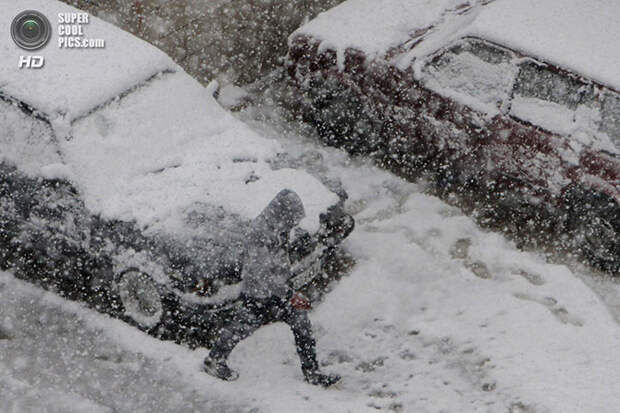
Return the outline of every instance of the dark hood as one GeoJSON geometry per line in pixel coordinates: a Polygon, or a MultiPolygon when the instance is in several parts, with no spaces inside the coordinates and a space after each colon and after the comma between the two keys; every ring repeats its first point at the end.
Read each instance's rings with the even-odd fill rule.
{"type": "Polygon", "coordinates": [[[254,220],[252,224],[253,228],[261,231],[267,234],[279,234],[283,232],[290,232],[305,216],[305,209],[299,196],[293,191],[288,189],[284,189],[277,194],[274,198],[254,220]]]}

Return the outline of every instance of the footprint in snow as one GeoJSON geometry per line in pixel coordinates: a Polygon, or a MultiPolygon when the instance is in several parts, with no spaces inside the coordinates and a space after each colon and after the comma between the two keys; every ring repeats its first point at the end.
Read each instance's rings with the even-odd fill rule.
{"type": "Polygon", "coordinates": [[[373,372],[378,368],[382,367],[384,365],[384,361],[387,360],[387,357],[379,357],[375,359],[370,361],[364,361],[359,363],[355,368],[356,370],[360,370],[365,373],[368,373],[373,372]]]}
{"type": "Polygon", "coordinates": [[[518,269],[518,274],[527,280],[531,284],[536,286],[540,286],[545,284],[545,281],[543,277],[538,274],[529,272],[521,269],[519,271],[518,269]]]}
{"type": "Polygon", "coordinates": [[[396,400],[399,394],[395,392],[388,389],[386,383],[380,388],[376,388],[370,391],[367,395],[373,399],[366,405],[378,410],[386,410],[392,412],[403,412],[404,410],[403,404],[400,401],[396,400]]]}
{"type": "Polygon", "coordinates": [[[329,366],[335,364],[349,363],[353,361],[353,357],[344,350],[332,350],[327,356],[321,363],[322,366],[329,366]]]}
{"type": "Polygon", "coordinates": [[[455,242],[450,250],[450,255],[455,259],[465,259],[469,258],[469,250],[472,244],[471,239],[467,238],[461,238],[455,242]]]}
{"type": "MultiPolygon", "coordinates": [[[[450,254],[453,259],[464,260],[464,266],[481,279],[491,279],[492,275],[485,263],[479,260],[475,261],[471,259],[469,251],[473,241],[469,238],[461,238],[454,243],[450,250],[450,254]]],[[[521,269],[514,269],[517,273],[533,285],[540,286],[545,284],[544,278],[538,274],[521,269]]]]}
{"type": "Polygon", "coordinates": [[[388,398],[395,398],[399,395],[396,392],[389,390],[381,388],[382,389],[375,389],[371,391],[368,395],[371,397],[383,399],[388,398]]]}
{"type": "Polygon", "coordinates": [[[473,274],[482,279],[491,279],[492,275],[484,262],[477,260],[475,261],[471,259],[469,252],[472,242],[470,238],[461,238],[454,243],[450,250],[450,254],[454,260],[455,259],[464,260],[464,266],[472,272],[473,274]]]}
{"type": "Polygon", "coordinates": [[[4,329],[1,325],[0,328],[0,340],[10,340],[12,339],[12,335],[9,333],[7,329],[4,329]]]}
{"type": "Polygon", "coordinates": [[[513,295],[517,298],[522,300],[534,302],[542,305],[549,309],[549,310],[558,320],[564,324],[570,324],[579,327],[583,326],[584,322],[580,318],[569,313],[564,307],[560,306],[555,298],[547,296],[541,297],[525,293],[514,293],[513,295]]]}
{"type": "Polygon", "coordinates": [[[536,409],[532,406],[527,405],[521,402],[513,402],[510,406],[508,412],[509,413],[535,413],[536,409]]]}
{"type": "Polygon", "coordinates": [[[471,271],[475,275],[480,278],[485,279],[491,279],[492,276],[485,263],[481,261],[470,261],[466,260],[465,267],[471,271]]]}

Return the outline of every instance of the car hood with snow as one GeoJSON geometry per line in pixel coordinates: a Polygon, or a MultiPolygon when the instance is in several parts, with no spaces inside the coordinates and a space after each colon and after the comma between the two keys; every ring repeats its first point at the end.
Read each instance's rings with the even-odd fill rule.
{"type": "Polygon", "coordinates": [[[161,74],[123,99],[113,102],[74,123],[71,139],[60,143],[67,167],[67,174],[78,184],[89,208],[105,215],[136,220],[143,225],[165,224],[172,231],[179,213],[196,202],[222,206],[228,211],[246,218],[254,218],[282,188],[289,188],[298,193],[303,200],[308,218],[301,223],[305,229],[317,231],[319,224],[319,214],[338,201],[338,197],[321,184],[317,179],[302,171],[290,169],[273,170],[269,162],[281,149],[277,143],[259,136],[220,107],[207,90],[201,87],[183,72],[161,74]]]}
{"type": "Polygon", "coordinates": [[[45,57],[45,67],[39,70],[19,70],[16,65],[22,52],[7,35],[0,44],[4,57],[0,62],[0,92],[4,98],[32,109],[52,125],[57,155],[43,157],[38,171],[47,178],[67,178],[76,185],[89,209],[103,216],[137,221],[142,227],[161,228],[174,231],[179,228],[181,214],[197,202],[220,206],[246,220],[255,217],[281,189],[288,188],[300,194],[306,209],[306,217],[300,226],[313,232],[319,228],[319,214],[338,202],[338,197],[314,177],[302,171],[284,168],[276,170],[268,163],[282,151],[275,141],[261,137],[220,107],[213,96],[213,91],[192,79],[166,55],[154,47],[96,18],[91,18],[84,31],[88,37],[105,39],[106,47],[102,49],[70,50],[57,48],[58,35],[55,25],[58,13],[79,11],[59,2],[30,0],[17,3],[1,0],[6,18],[0,19],[0,29],[8,33],[11,18],[24,9],[38,9],[51,20],[54,33],[49,45],[39,53],[45,57]]]}

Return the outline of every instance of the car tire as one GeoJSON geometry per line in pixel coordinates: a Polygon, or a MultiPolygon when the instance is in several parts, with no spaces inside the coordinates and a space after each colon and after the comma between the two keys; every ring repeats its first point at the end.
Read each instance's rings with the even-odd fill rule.
{"type": "Polygon", "coordinates": [[[118,277],[116,283],[116,288],[119,302],[122,307],[123,318],[145,331],[149,331],[153,329],[161,322],[164,311],[163,299],[158,285],[150,275],[137,269],[133,268],[121,273],[118,277]]]}

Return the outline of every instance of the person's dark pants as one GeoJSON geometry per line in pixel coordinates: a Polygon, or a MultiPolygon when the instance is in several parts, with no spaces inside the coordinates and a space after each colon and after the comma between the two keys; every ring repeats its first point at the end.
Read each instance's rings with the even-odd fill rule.
{"type": "Polygon", "coordinates": [[[227,359],[234,347],[241,341],[246,338],[262,326],[273,322],[282,321],[289,325],[293,333],[297,351],[301,362],[302,372],[313,372],[318,370],[315,347],[316,343],[313,337],[311,323],[306,311],[295,309],[291,304],[289,299],[281,298],[274,296],[264,299],[259,299],[242,295],[243,306],[230,324],[221,329],[220,335],[211,350],[210,355],[211,359],[227,359]]]}

